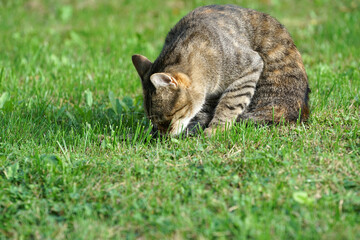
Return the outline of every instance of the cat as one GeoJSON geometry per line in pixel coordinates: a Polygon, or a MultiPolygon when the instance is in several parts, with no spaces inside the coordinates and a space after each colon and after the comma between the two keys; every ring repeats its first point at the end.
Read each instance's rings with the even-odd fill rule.
{"type": "Polygon", "coordinates": [[[153,63],[142,55],[132,55],[132,61],[141,79],[144,99],[144,107],[147,115],[153,125],[154,130],[162,134],[178,135],[183,132],[191,133],[198,126],[204,129],[205,134],[212,135],[216,129],[224,130],[229,128],[235,123],[241,121],[251,121],[257,123],[272,123],[304,121],[308,119],[309,113],[308,101],[310,90],[308,83],[308,78],[300,54],[287,30],[274,18],[267,14],[233,5],[211,5],[197,8],[181,19],[170,31],[167,36],[162,50],[158,58],[153,63]]]}

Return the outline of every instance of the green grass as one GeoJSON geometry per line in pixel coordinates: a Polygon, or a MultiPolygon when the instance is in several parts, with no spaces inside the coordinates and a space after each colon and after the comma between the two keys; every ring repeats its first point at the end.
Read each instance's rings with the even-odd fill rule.
{"type": "Polygon", "coordinates": [[[132,54],[140,53],[154,60],[160,51],[167,32],[186,13],[197,6],[225,1],[159,1],[121,0],[90,1],[0,0],[0,239],[138,239],[226,239],[360,239],[360,73],[359,69],[360,49],[360,5],[358,1],[289,1],[266,0],[252,1],[226,1],[269,13],[288,27],[304,59],[312,91],[310,98],[312,112],[309,122],[292,126],[261,127],[240,125],[210,139],[203,136],[188,138],[150,140],[148,129],[149,123],[144,116],[141,85],[130,59],[132,54]]]}

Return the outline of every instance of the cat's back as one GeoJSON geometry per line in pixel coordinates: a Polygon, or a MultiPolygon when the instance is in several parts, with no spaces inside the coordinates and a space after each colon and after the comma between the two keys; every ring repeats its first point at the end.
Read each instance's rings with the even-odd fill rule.
{"type": "Polygon", "coordinates": [[[242,35],[242,39],[248,39],[250,31],[248,22],[246,20],[247,16],[247,12],[251,11],[260,14],[260,13],[252,10],[233,5],[210,5],[208,6],[198,7],[182,18],[170,31],[167,36],[165,44],[170,44],[174,42],[178,44],[185,40],[190,42],[191,36],[195,38],[195,32],[212,37],[212,41],[222,40],[218,38],[226,34],[233,37],[236,35],[242,35]]]}
{"type": "MultiPolygon", "coordinates": [[[[220,62],[225,66],[229,66],[235,64],[224,60],[229,59],[239,59],[239,55],[245,49],[252,49],[260,54],[265,62],[270,59],[266,56],[277,44],[293,43],[289,33],[278,21],[267,14],[234,5],[211,5],[196,8],[181,19],[169,32],[165,40],[165,43],[158,59],[159,65],[163,66],[178,64],[183,59],[187,60],[194,57],[194,52],[202,52],[204,57],[213,58],[220,62]]],[[[272,51],[272,57],[278,51],[272,51]]],[[[283,50],[279,48],[276,50],[283,50]]]]}

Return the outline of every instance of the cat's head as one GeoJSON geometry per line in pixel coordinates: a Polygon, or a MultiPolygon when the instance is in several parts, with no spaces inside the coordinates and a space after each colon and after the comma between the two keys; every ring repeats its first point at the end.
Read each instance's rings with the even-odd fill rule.
{"type": "Polygon", "coordinates": [[[133,63],[141,79],[143,89],[144,101],[144,106],[147,116],[151,121],[154,128],[162,134],[168,133],[172,135],[177,135],[183,131],[200,108],[194,104],[194,94],[191,93],[191,82],[189,78],[186,74],[178,72],[167,72],[153,73],[152,66],[153,65],[146,57],[139,55],[134,55],[132,58],[133,63]]]}

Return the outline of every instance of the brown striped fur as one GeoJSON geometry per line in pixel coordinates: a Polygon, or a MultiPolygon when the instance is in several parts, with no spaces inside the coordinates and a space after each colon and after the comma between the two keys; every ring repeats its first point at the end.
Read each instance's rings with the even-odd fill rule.
{"type": "Polygon", "coordinates": [[[144,106],[147,114],[156,129],[163,133],[178,134],[184,130],[191,131],[197,124],[206,129],[207,134],[219,126],[230,125],[237,121],[248,121],[274,123],[283,121],[294,122],[307,119],[309,115],[308,98],[309,90],[307,75],[300,54],[287,30],[277,20],[266,14],[232,5],[212,5],[198,8],[191,12],[179,21],[169,33],[159,57],[153,63],[141,55],[133,55],[133,62],[142,82],[144,97],[144,106]]]}

